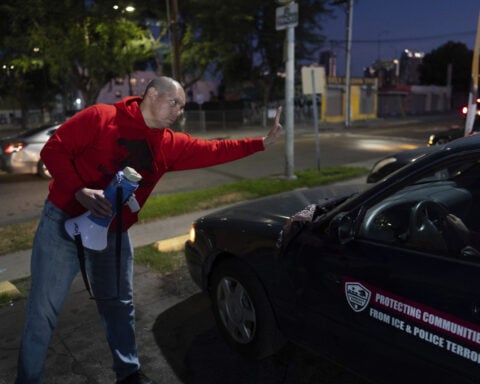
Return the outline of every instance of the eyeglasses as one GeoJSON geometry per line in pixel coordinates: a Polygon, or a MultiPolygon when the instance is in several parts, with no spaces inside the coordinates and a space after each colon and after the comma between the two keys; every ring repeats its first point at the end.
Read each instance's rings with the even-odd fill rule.
{"type": "Polygon", "coordinates": [[[172,107],[176,107],[180,109],[183,109],[184,107],[180,101],[176,99],[167,99],[167,101],[170,105],[172,107]]]}

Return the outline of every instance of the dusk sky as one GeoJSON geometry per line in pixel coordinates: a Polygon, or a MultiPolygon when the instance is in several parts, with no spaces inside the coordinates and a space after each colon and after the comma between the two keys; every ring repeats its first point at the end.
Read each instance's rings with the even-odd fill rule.
{"type": "MultiPolygon", "coordinates": [[[[449,41],[462,42],[466,44],[468,48],[473,50],[480,8],[480,0],[355,0],[353,10],[352,47],[352,76],[361,77],[363,73],[363,69],[378,58],[385,59],[399,58],[404,49],[428,53],[449,41]]],[[[323,32],[328,42],[325,48],[331,48],[337,53],[337,76],[345,76],[346,14],[342,9],[336,13],[336,19],[325,21],[323,32]]]]}

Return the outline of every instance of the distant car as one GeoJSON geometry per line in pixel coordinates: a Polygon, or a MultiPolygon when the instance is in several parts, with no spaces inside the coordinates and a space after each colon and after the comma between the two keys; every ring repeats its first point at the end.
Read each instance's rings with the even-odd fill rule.
{"type": "Polygon", "coordinates": [[[442,145],[453,140],[460,138],[464,136],[464,128],[453,128],[447,130],[434,133],[429,136],[428,143],[429,146],[440,145],[442,145]]]}
{"type": "Polygon", "coordinates": [[[200,218],[194,222],[190,240],[186,242],[186,259],[192,279],[210,296],[217,327],[230,346],[248,357],[262,358],[273,354],[288,342],[308,348],[376,383],[393,383],[479,384],[480,378],[480,135],[453,141],[426,154],[379,183],[365,186],[366,190],[354,195],[330,188],[306,189],[229,207],[200,218]],[[329,189],[331,198],[326,198],[329,189]]]}
{"type": "Polygon", "coordinates": [[[8,173],[15,174],[37,174],[43,178],[50,178],[51,176],[40,157],[40,152],[47,141],[61,124],[44,126],[26,131],[20,135],[0,140],[0,169],[8,173]]]}
{"type": "Polygon", "coordinates": [[[439,146],[432,146],[428,147],[420,147],[415,149],[404,151],[387,156],[377,161],[371,169],[366,179],[367,183],[376,183],[397,170],[415,161],[421,157],[427,154],[438,150],[439,146]]]}
{"type": "MultiPolygon", "coordinates": [[[[477,98],[476,101],[477,106],[476,111],[476,117],[480,116],[480,98],[477,98]]],[[[463,107],[462,106],[461,112],[464,118],[466,118],[468,111],[468,105],[463,107]]]]}
{"type": "MultiPolygon", "coordinates": [[[[452,128],[447,130],[434,133],[429,136],[428,143],[429,146],[438,145],[442,145],[453,140],[463,137],[465,132],[465,128],[463,123],[463,126],[459,128],[452,128]]],[[[480,127],[480,97],[477,101],[477,107],[476,114],[473,126],[472,134],[477,134],[480,127]]],[[[463,118],[463,122],[464,124],[468,110],[468,106],[464,106],[461,110],[461,114],[463,118]]]]}

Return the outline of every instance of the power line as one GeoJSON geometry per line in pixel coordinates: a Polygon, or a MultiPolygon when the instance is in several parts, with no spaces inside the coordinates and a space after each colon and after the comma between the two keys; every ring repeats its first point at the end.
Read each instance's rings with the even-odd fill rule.
{"type": "MultiPolygon", "coordinates": [[[[455,37],[462,36],[474,36],[477,32],[474,30],[469,31],[436,35],[420,37],[402,37],[398,38],[378,39],[365,39],[352,40],[352,43],[367,44],[390,43],[406,42],[415,41],[421,41],[442,39],[455,37]]],[[[329,39],[328,41],[332,43],[343,44],[347,43],[345,39],[329,39]]]]}

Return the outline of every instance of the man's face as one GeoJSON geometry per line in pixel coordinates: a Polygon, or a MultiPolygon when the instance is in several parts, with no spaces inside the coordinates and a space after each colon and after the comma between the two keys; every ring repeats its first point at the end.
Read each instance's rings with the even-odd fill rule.
{"type": "Polygon", "coordinates": [[[166,94],[159,94],[157,91],[152,89],[153,95],[152,94],[153,100],[151,113],[156,125],[160,128],[166,127],[170,127],[174,124],[178,117],[183,114],[185,105],[185,94],[182,88],[176,88],[176,90],[166,94]]]}

